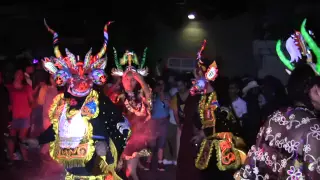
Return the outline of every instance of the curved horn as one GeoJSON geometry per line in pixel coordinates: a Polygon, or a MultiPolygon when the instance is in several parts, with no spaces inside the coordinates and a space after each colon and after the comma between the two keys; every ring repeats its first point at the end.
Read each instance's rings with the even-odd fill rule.
{"type": "Polygon", "coordinates": [[[202,53],[204,50],[207,42],[205,38],[202,44],[201,49],[198,51],[197,56],[197,60],[201,61],[202,53]]]}
{"type": "Polygon", "coordinates": [[[93,62],[94,62],[98,59],[99,59],[104,55],[107,50],[108,40],[109,39],[108,32],[108,27],[112,22],[113,24],[113,21],[109,21],[106,25],[105,23],[104,30],[104,41],[103,45],[101,49],[94,57],[93,62]]]}
{"type": "Polygon", "coordinates": [[[280,59],[285,66],[291,71],[295,68],[294,67],[290,62],[290,59],[289,61],[281,50],[281,40],[278,40],[276,46],[276,51],[280,59]]]}
{"type": "Polygon", "coordinates": [[[141,63],[140,68],[143,68],[144,64],[145,66],[146,56],[148,48],[146,47],[144,50],[142,59],[141,63]]]}
{"type": "Polygon", "coordinates": [[[115,64],[117,69],[122,70],[122,68],[120,64],[119,63],[119,62],[116,49],[113,47],[114,54],[114,58],[115,64]]]}
{"type": "Polygon", "coordinates": [[[53,35],[53,41],[54,53],[57,58],[60,58],[61,56],[61,52],[60,52],[58,44],[59,44],[59,37],[58,33],[51,29],[47,24],[45,18],[44,20],[44,24],[49,32],[53,35]]]}
{"type": "Polygon", "coordinates": [[[90,48],[90,49],[87,53],[84,60],[84,69],[86,69],[90,68],[90,62],[92,50],[92,48],[90,48]]]}
{"type": "Polygon", "coordinates": [[[70,62],[72,67],[69,68],[75,68],[76,66],[76,61],[77,63],[75,55],[73,54],[66,48],[65,51],[70,62]]]}
{"type": "Polygon", "coordinates": [[[316,66],[316,71],[319,72],[320,72],[320,49],[317,45],[313,39],[309,34],[305,27],[306,25],[307,18],[306,20],[305,18],[301,26],[300,30],[303,37],[308,45],[315,55],[317,59],[316,66]]]}

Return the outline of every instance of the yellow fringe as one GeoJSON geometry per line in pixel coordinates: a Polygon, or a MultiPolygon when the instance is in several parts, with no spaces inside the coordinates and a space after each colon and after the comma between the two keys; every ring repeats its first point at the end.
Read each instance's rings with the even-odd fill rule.
{"type": "Polygon", "coordinates": [[[109,137],[109,149],[112,155],[113,160],[114,159],[112,164],[108,164],[106,161],[106,157],[105,156],[101,157],[99,158],[101,158],[99,166],[100,166],[101,171],[105,173],[106,174],[110,172],[110,171],[114,171],[117,166],[118,160],[118,153],[116,147],[111,139],[109,137]]]}
{"type": "Polygon", "coordinates": [[[198,154],[197,153],[197,157],[196,160],[195,165],[198,169],[203,170],[207,168],[209,164],[209,162],[211,158],[213,149],[214,149],[214,142],[211,140],[204,139],[201,144],[200,150],[198,154]],[[206,155],[203,153],[204,149],[205,148],[207,143],[210,143],[209,148],[209,153],[208,153],[206,158],[205,156],[205,160],[203,163],[202,158],[202,157],[206,155]]]}
{"type": "Polygon", "coordinates": [[[118,159],[118,153],[115,145],[112,140],[112,139],[109,138],[109,149],[111,153],[114,160],[115,161],[111,164],[109,164],[106,162],[106,158],[105,156],[101,157],[100,161],[99,166],[101,170],[104,174],[111,174],[113,178],[113,180],[122,180],[117,174],[115,171],[116,167],[117,167],[118,159]]]}
{"type": "Polygon", "coordinates": [[[222,141],[226,141],[224,140],[214,140],[214,143],[216,150],[217,166],[220,171],[224,171],[232,169],[236,169],[240,168],[241,164],[241,158],[239,152],[234,148],[234,144],[232,142],[232,146],[231,148],[233,152],[235,155],[235,162],[232,163],[228,165],[223,165],[221,162],[221,157],[222,155],[220,149],[219,142],[222,141]]]}
{"type": "Polygon", "coordinates": [[[62,93],[58,94],[54,99],[52,104],[49,110],[49,117],[53,125],[53,129],[55,133],[55,141],[51,142],[50,143],[50,148],[49,152],[51,157],[56,161],[63,164],[64,166],[68,168],[75,167],[84,167],[85,163],[86,163],[91,160],[92,157],[95,151],[94,143],[92,139],[93,132],[93,128],[92,126],[88,121],[93,118],[97,117],[99,113],[99,103],[98,101],[99,95],[96,91],[92,90],[85,100],[84,105],[89,102],[94,100],[97,106],[95,114],[92,116],[83,116],[83,120],[86,122],[88,131],[86,133],[84,137],[81,142],[81,144],[83,144],[87,143],[88,145],[87,154],[85,158],[77,159],[59,159],[58,154],[61,149],[59,145],[60,144],[59,135],[59,120],[63,110],[64,109],[67,102],[64,98],[64,94],[62,93]]]}
{"type": "Polygon", "coordinates": [[[67,171],[65,178],[65,180],[80,180],[78,179],[85,180],[105,180],[106,176],[105,175],[93,176],[80,176],[74,175],[68,172],[67,171]]]}
{"type": "Polygon", "coordinates": [[[91,124],[88,121],[87,123],[88,131],[86,135],[82,141],[81,140],[81,144],[87,143],[88,144],[87,153],[85,157],[80,159],[76,158],[68,159],[62,159],[58,157],[60,150],[61,150],[60,145],[60,140],[58,134],[58,123],[53,124],[54,130],[56,134],[55,137],[56,138],[55,141],[51,142],[50,143],[50,147],[49,151],[50,155],[53,159],[59,163],[63,164],[66,168],[79,167],[84,167],[86,162],[90,161],[95,151],[94,142],[92,139],[93,128],[91,124]]]}

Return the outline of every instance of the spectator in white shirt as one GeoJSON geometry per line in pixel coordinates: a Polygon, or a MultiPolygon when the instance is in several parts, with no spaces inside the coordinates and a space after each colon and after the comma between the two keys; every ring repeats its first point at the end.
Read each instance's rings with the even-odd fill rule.
{"type": "Polygon", "coordinates": [[[229,84],[229,95],[231,102],[232,109],[237,118],[239,119],[243,117],[243,115],[247,113],[247,106],[246,102],[242,99],[240,93],[241,93],[239,85],[239,83],[235,80],[229,84]]]}

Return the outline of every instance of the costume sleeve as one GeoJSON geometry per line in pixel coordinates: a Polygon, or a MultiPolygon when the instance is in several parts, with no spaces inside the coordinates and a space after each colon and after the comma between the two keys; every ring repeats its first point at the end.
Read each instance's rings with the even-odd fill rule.
{"type": "Polygon", "coordinates": [[[53,129],[53,125],[52,125],[49,127],[42,133],[40,135],[38,138],[39,143],[40,145],[48,143],[55,140],[55,134],[53,129]]]}
{"type": "Polygon", "coordinates": [[[200,130],[201,128],[202,130],[202,125],[201,120],[199,114],[200,113],[195,113],[192,119],[193,119],[194,125],[196,128],[200,130]]]}
{"type": "MultiPolygon", "coordinates": [[[[304,172],[302,172],[306,177],[306,179],[320,179],[320,153],[319,149],[320,145],[320,123],[316,123],[311,126],[310,127],[308,133],[306,133],[305,138],[305,143],[303,148],[304,156],[304,161],[303,168],[302,168],[304,172]]],[[[320,122],[318,119],[317,122],[320,122]]]]}
{"type": "Polygon", "coordinates": [[[107,136],[111,138],[118,152],[118,154],[121,154],[124,148],[126,143],[126,139],[128,135],[129,129],[121,127],[122,123],[124,123],[124,119],[121,112],[117,107],[117,106],[113,104],[111,100],[106,96],[105,95],[101,95],[100,102],[99,101],[100,110],[99,117],[100,121],[104,121],[105,122],[100,122],[104,124],[105,136],[107,136]]]}

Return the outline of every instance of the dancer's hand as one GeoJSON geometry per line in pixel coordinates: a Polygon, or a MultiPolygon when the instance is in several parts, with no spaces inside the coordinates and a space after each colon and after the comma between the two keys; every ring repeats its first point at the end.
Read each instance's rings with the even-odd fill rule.
{"type": "Polygon", "coordinates": [[[21,142],[29,148],[35,148],[39,147],[39,143],[38,139],[32,138],[28,138],[30,139],[25,139],[21,142]]]}
{"type": "Polygon", "coordinates": [[[108,150],[108,146],[106,142],[104,141],[99,141],[95,143],[95,146],[96,152],[98,156],[106,156],[108,150]]]}
{"type": "Polygon", "coordinates": [[[116,170],[116,171],[120,171],[123,167],[123,163],[124,163],[122,158],[120,158],[117,165],[116,170]]]}
{"type": "Polygon", "coordinates": [[[201,131],[200,129],[199,133],[192,138],[191,141],[193,144],[199,144],[205,137],[205,135],[202,129],[201,131]]]}
{"type": "Polygon", "coordinates": [[[135,80],[139,82],[139,83],[144,82],[144,80],[142,76],[138,73],[137,72],[133,72],[133,76],[135,80]]]}

